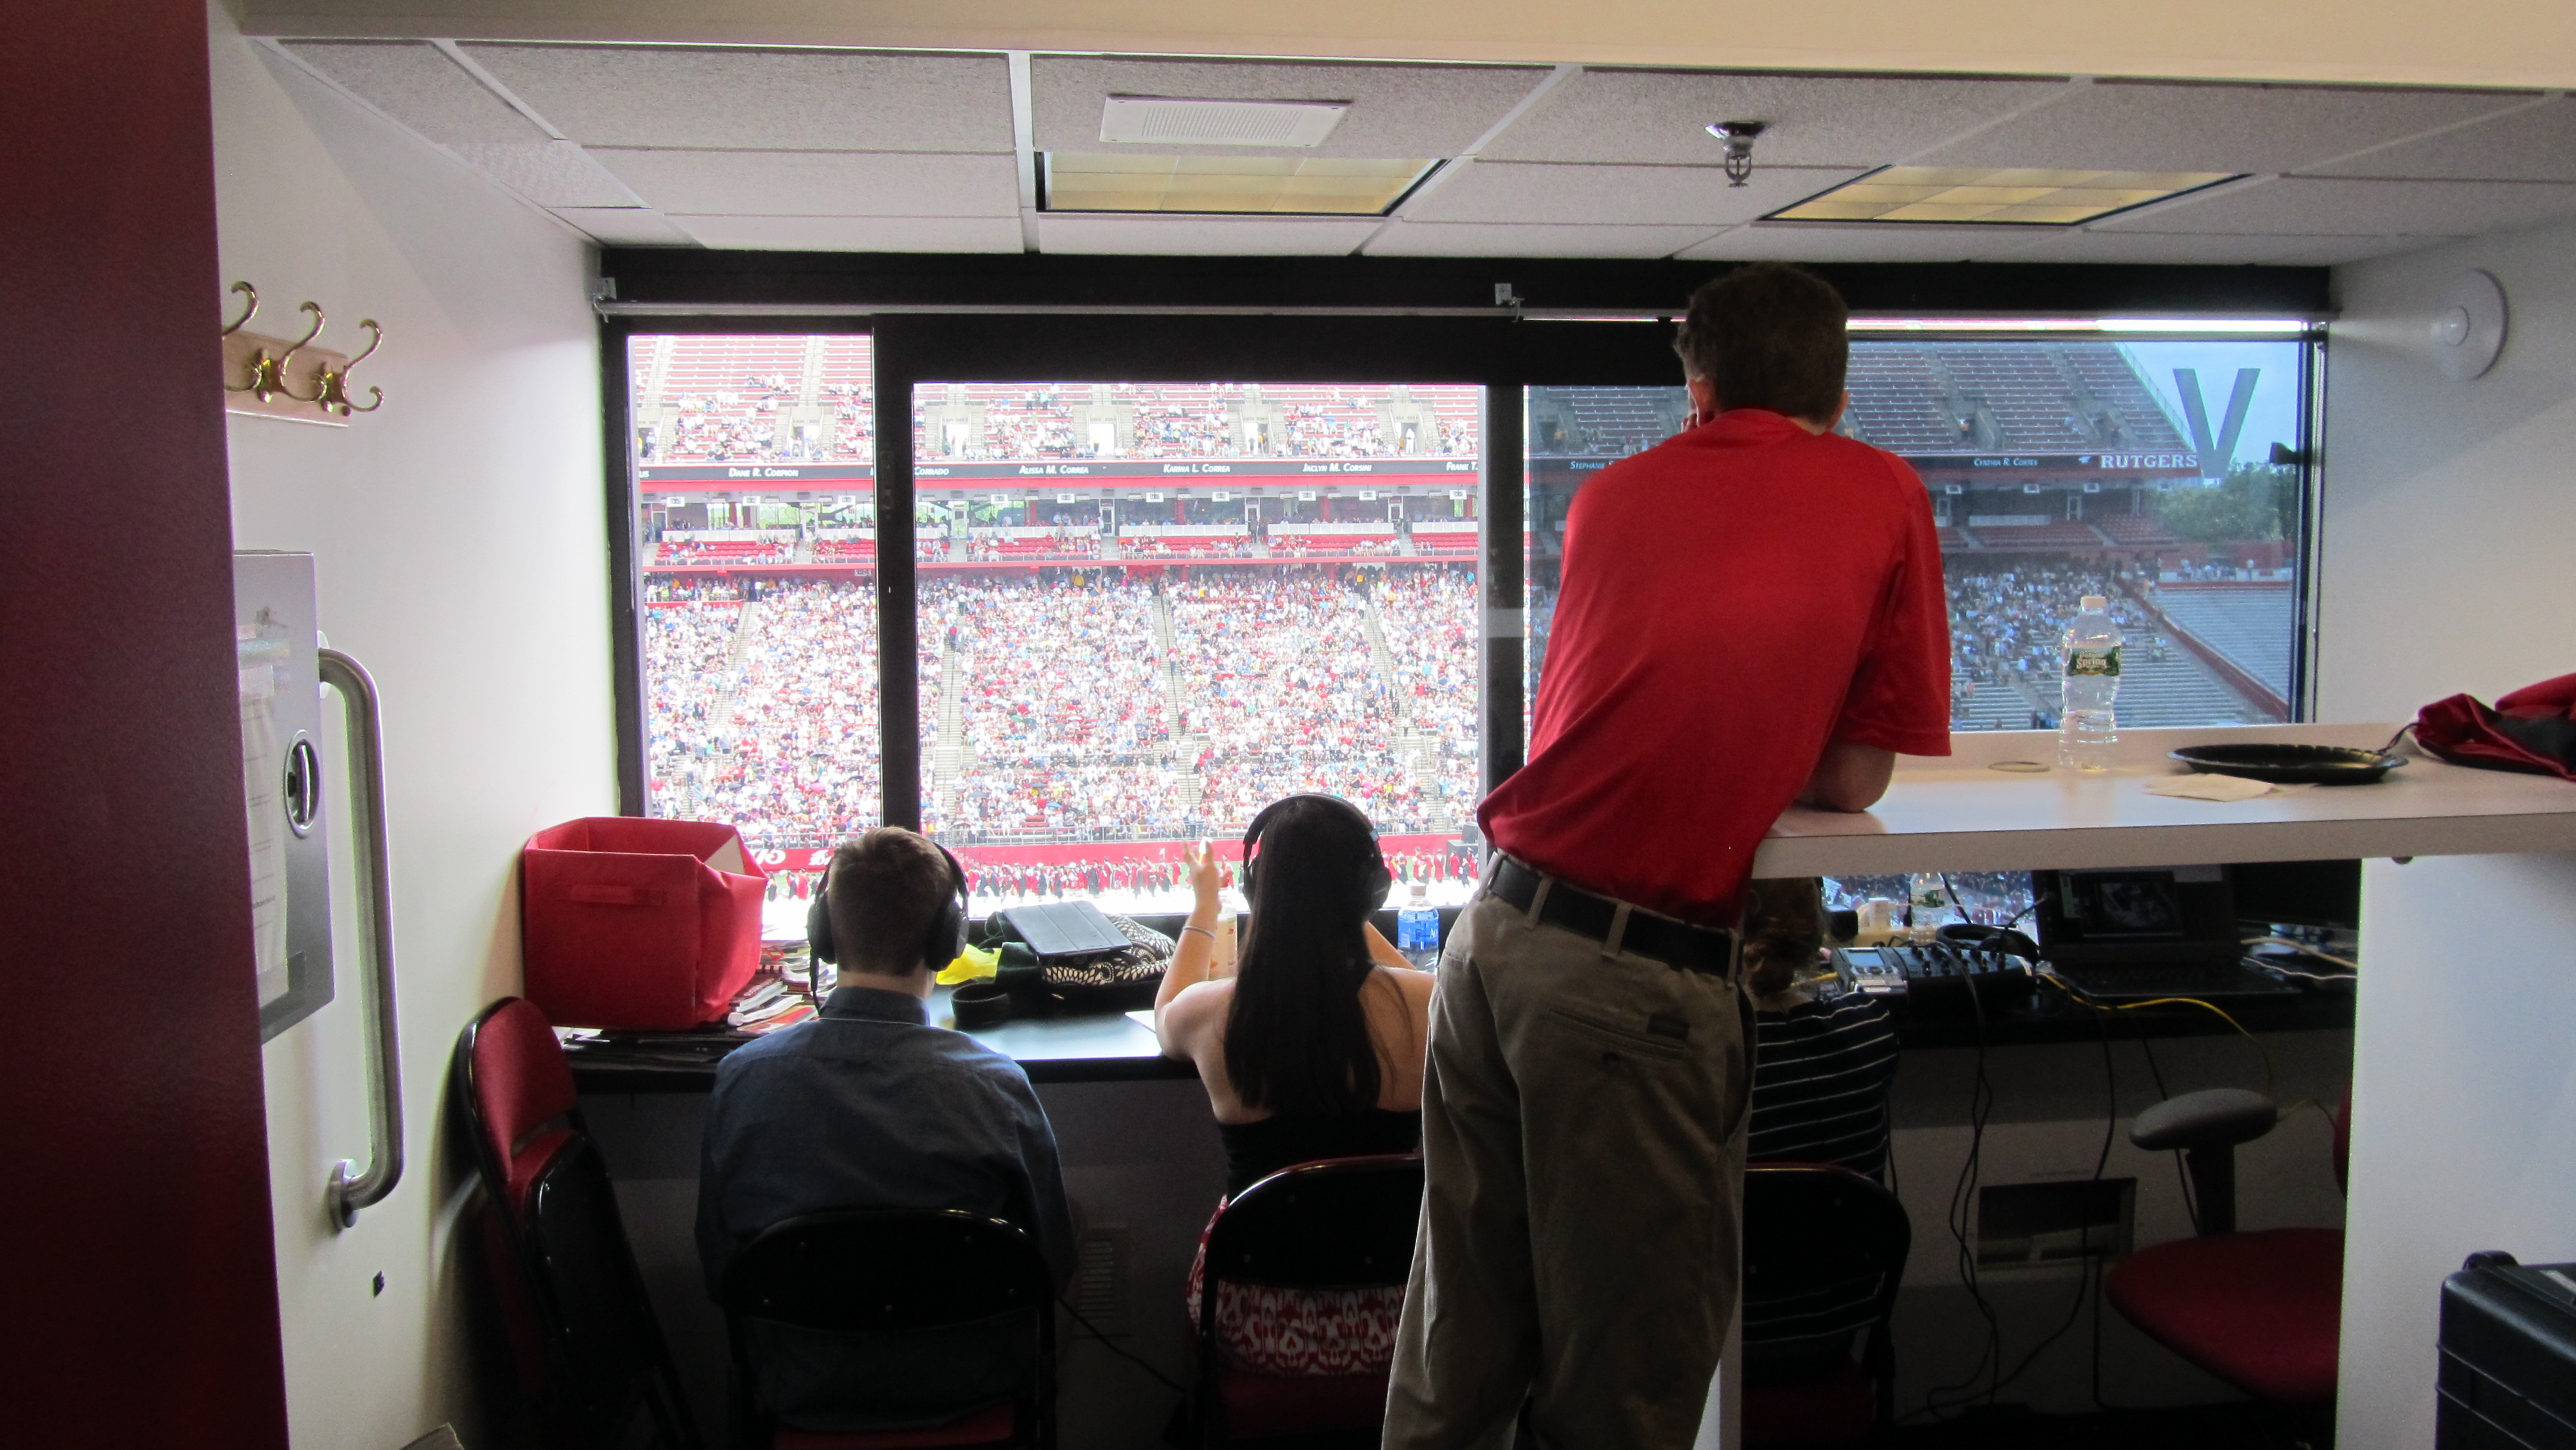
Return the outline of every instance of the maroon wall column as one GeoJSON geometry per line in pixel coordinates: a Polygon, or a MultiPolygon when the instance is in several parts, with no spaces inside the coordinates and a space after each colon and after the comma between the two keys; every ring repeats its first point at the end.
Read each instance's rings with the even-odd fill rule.
{"type": "Polygon", "coordinates": [[[0,1422],[0,1441],[46,1447],[282,1446],[287,1442],[252,961],[231,631],[230,538],[219,363],[207,17],[202,0],[138,0],[74,7],[9,1],[0,18],[0,254],[21,365],[0,395],[6,539],[0,550],[0,1121],[0,1422]]]}

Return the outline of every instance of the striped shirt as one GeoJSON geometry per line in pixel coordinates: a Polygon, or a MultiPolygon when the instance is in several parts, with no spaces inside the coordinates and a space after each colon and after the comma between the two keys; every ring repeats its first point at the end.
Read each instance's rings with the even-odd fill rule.
{"type": "MultiPolygon", "coordinates": [[[[1779,1012],[1756,1012],[1756,1056],[1749,1127],[1748,1159],[1835,1164],[1885,1182],[1889,1138],[1888,1093],[1897,1065],[1897,1044],[1888,1011],[1861,993],[1830,994],[1779,1012]]],[[[1883,1280],[1867,1273],[1792,1296],[1766,1297],[1748,1286],[1743,1301],[1745,1373],[1753,1384],[1808,1378],[1847,1361],[1855,1334],[1872,1324],[1883,1280]]]]}
{"type": "Polygon", "coordinates": [[[1888,1144],[1888,1091],[1897,1067],[1897,1043],[1887,1009],[1862,993],[1831,994],[1780,1011],[1756,1013],[1756,1054],[1749,1127],[1749,1160],[1835,1163],[1884,1182],[1888,1144]]]}

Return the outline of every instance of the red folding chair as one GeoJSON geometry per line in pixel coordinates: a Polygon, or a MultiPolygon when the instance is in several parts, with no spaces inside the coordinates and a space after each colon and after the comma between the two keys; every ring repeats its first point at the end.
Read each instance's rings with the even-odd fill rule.
{"type": "Polygon", "coordinates": [[[1422,1161],[1418,1155],[1374,1155],[1298,1164],[1257,1181],[1226,1204],[1208,1228],[1199,1311],[1195,1415],[1200,1443],[1210,1446],[1260,1439],[1369,1430],[1382,1424],[1389,1382],[1387,1370],[1339,1376],[1279,1376],[1228,1364],[1216,1336],[1220,1285],[1229,1283],[1309,1290],[1403,1287],[1409,1277],[1424,1186],[1422,1161]]]}
{"type": "Polygon", "coordinates": [[[523,998],[504,998],[467,1024],[456,1045],[450,1085],[456,1111],[471,1133],[484,1198],[479,1208],[484,1256],[524,1401],[546,1443],[568,1450],[605,1450],[637,1444],[698,1450],[699,1440],[622,1224],[604,1163],[587,1137],[568,1066],[545,1014],[523,998]]]}

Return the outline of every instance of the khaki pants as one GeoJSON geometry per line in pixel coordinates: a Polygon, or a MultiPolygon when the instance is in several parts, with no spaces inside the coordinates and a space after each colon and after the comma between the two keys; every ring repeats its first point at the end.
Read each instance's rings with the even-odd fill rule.
{"type": "Polygon", "coordinates": [[[1517,1412],[1529,1397],[1538,1444],[1553,1450],[1686,1448],[1694,1440],[1738,1292],[1743,1133],[1751,1080],[1749,1007],[1735,982],[1619,953],[1486,894],[1461,914],[1443,956],[1432,1015],[1422,1123],[1428,1190],[1394,1358],[1384,1443],[1388,1450],[1496,1450],[1508,1444],[1517,1412]]]}

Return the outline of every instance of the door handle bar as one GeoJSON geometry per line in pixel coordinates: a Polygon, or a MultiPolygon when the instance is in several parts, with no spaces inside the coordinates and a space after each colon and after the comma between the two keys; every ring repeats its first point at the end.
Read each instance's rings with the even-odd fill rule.
{"type": "Polygon", "coordinates": [[[378,694],[370,676],[354,658],[325,647],[316,655],[320,682],[340,692],[351,715],[353,803],[365,818],[352,833],[353,850],[363,859],[359,885],[365,899],[371,1157],[363,1172],[348,1159],[335,1164],[325,1191],[331,1219],[342,1230],[354,1225],[358,1211],[383,1201],[399,1182],[404,1164],[404,1150],[381,717],[378,694]]]}

